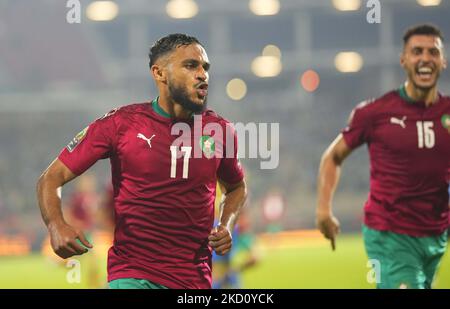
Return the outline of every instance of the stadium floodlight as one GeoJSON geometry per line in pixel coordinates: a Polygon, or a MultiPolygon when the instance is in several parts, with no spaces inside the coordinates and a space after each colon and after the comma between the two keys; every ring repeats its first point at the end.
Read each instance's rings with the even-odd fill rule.
{"type": "Polygon", "coordinates": [[[352,73],[360,71],[363,65],[363,59],[361,55],[359,53],[355,52],[341,52],[336,55],[335,60],[335,66],[338,71],[344,73],[352,73]]]}
{"type": "Polygon", "coordinates": [[[252,12],[256,15],[277,15],[280,9],[280,5],[279,0],[250,0],[249,3],[249,7],[252,12]]]}
{"type": "Polygon", "coordinates": [[[281,50],[275,45],[270,44],[266,46],[265,46],[262,52],[262,56],[270,56],[275,57],[279,59],[281,59],[281,50]]]}
{"type": "Polygon", "coordinates": [[[247,87],[246,83],[242,79],[236,78],[234,78],[227,83],[226,90],[228,96],[233,100],[238,101],[244,98],[247,92],[247,87]]]}
{"type": "Polygon", "coordinates": [[[197,15],[199,10],[198,7],[197,3],[193,0],[171,0],[167,3],[166,7],[166,11],[168,15],[172,18],[177,19],[187,19],[192,18],[197,15]]]}
{"type": "Polygon", "coordinates": [[[337,10],[342,11],[355,11],[359,9],[361,5],[361,1],[359,0],[332,0],[333,5],[337,10]]]}
{"type": "Polygon", "coordinates": [[[280,74],[282,69],[281,56],[281,51],[276,45],[270,44],[264,47],[262,51],[262,55],[255,58],[252,62],[251,67],[252,71],[256,76],[264,78],[267,77],[274,77],[280,74]]]}
{"type": "Polygon", "coordinates": [[[320,83],[320,77],[318,73],[316,71],[312,70],[306,70],[302,75],[300,79],[301,84],[305,91],[310,92],[314,92],[318,87],[320,83]]]}
{"type": "Polygon", "coordinates": [[[257,56],[252,62],[251,67],[252,71],[256,76],[264,78],[267,77],[274,77],[279,75],[282,69],[282,64],[279,58],[271,56],[257,56]]]}
{"type": "Polygon", "coordinates": [[[118,16],[119,11],[119,7],[115,2],[111,1],[94,1],[87,6],[86,10],[86,14],[89,19],[95,21],[110,21],[114,19],[118,16]]]}
{"type": "Polygon", "coordinates": [[[437,6],[441,4],[441,0],[417,0],[418,4],[422,6],[437,6]]]}

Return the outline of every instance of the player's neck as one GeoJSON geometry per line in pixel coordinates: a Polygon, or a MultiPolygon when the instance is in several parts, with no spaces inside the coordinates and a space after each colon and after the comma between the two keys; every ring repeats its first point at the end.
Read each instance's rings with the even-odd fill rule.
{"type": "Polygon", "coordinates": [[[413,83],[408,81],[405,84],[405,90],[408,97],[414,101],[419,102],[424,102],[426,106],[430,106],[436,102],[438,97],[437,85],[429,89],[425,90],[415,87],[413,83]]]}
{"type": "Polygon", "coordinates": [[[171,118],[182,119],[188,119],[192,116],[192,112],[185,109],[179,104],[175,103],[169,96],[166,96],[161,94],[157,102],[160,108],[165,112],[170,115],[171,118]]]}

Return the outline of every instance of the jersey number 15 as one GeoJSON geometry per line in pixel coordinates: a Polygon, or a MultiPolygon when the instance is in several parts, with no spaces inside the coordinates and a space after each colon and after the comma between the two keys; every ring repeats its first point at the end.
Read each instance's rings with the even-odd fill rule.
{"type": "Polygon", "coordinates": [[[435,143],[435,134],[433,130],[433,125],[434,125],[433,121],[417,121],[416,123],[417,127],[418,139],[418,149],[427,148],[429,149],[434,147],[435,143]]]}

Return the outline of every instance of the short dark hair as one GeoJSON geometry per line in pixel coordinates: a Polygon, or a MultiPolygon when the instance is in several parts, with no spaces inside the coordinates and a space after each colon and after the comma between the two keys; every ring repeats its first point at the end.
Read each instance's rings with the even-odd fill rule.
{"type": "Polygon", "coordinates": [[[177,47],[181,45],[185,45],[198,44],[203,46],[198,39],[192,36],[189,36],[185,34],[177,33],[173,33],[175,34],[170,34],[157,40],[154,44],[150,49],[149,54],[149,67],[155,64],[158,59],[164,55],[172,51],[177,47]]]}
{"type": "Polygon", "coordinates": [[[439,37],[443,42],[444,40],[443,34],[441,31],[438,27],[431,24],[420,24],[422,25],[417,25],[412,27],[408,29],[407,30],[404,35],[403,38],[404,45],[406,45],[411,37],[415,35],[428,35],[435,36],[439,37]]]}

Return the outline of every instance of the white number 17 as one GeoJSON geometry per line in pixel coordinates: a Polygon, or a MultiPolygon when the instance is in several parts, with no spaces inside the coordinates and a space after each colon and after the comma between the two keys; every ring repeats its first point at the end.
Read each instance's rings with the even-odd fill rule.
{"type": "MultiPolygon", "coordinates": [[[[183,179],[187,179],[188,177],[189,163],[192,147],[185,146],[181,146],[181,150],[184,154],[183,167],[183,172],[182,177],[183,179]]],[[[170,146],[171,158],[171,164],[170,177],[172,178],[176,178],[177,158],[177,156],[178,146],[170,146]]]]}

